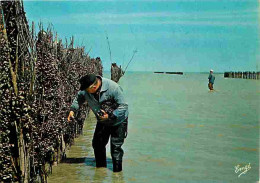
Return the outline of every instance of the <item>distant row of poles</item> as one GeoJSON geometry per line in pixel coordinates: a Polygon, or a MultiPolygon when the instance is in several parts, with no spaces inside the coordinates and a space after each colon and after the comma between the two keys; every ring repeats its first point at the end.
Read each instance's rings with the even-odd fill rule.
{"type": "Polygon", "coordinates": [[[251,72],[247,71],[245,72],[224,72],[224,77],[227,78],[235,78],[250,79],[260,79],[260,72],[251,72]]]}

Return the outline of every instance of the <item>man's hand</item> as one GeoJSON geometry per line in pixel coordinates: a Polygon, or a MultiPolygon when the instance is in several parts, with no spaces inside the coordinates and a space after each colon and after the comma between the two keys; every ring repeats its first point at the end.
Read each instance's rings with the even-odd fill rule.
{"type": "Polygon", "coordinates": [[[74,112],[72,111],[70,111],[68,118],[69,123],[70,122],[72,117],[74,120],[74,112]]]}
{"type": "Polygon", "coordinates": [[[105,111],[101,109],[102,113],[103,111],[103,116],[99,116],[100,121],[104,121],[108,119],[108,115],[105,111]]]}

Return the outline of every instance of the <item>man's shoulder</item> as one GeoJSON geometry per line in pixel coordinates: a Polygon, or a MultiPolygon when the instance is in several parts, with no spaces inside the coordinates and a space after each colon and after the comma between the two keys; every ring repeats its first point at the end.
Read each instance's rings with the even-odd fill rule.
{"type": "Polygon", "coordinates": [[[119,84],[114,81],[110,79],[102,77],[102,83],[105,84],[111,85],[114,86],[119,86],[117,85],[119,84]]]}
{"type": "Polygon", "coordinates": [[[118,87],[119,89],[119,85],[115,82],[107,78],[103,78],[102,76],[102,86],[101,91],[105,91],[109,90],[111,92],[117,89],[118,87]]]}

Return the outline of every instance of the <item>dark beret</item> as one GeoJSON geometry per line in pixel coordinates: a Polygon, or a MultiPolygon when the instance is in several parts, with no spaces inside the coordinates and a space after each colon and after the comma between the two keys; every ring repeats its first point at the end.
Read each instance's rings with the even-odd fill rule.
{"type": "Polygon", "coordinates": [[[80,90],[84,90],[86,89],[93,84],[96,80],[96,75],[92,74],[87,74],[89,75],[86,75],[80,78],[79,82],[80,84],[80,90]]]}

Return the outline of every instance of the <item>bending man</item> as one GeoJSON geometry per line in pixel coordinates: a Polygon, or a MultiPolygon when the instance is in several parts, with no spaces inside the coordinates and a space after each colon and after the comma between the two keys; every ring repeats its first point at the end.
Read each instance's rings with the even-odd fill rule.
{"type": "Polygon", "coordinates": [[[128,112],[128,105],[125,100],[123,94],[122,88],[118,84],[111,80],[93,74],[89,74],[81,78],[79,81],[81,85],[80,90],[77,95],[73,101],[70,113],[68,117],[69,122],[71,117],[74,117],[74,114],[85,101],[87,101],[90,107],[97,118],[97,122],[92,143],[94,150],[95,157],[96,163],[96,167],[107,167],[106,158],[106,146],[110,136],[111,148],[111,155],[113,162],[113,171],[118,172],[122,171],[122,160],[124,152],[121,146],[122,146],[126,137],[127,132],[128,112]],[[103,110],[102,106],[107,106],[103,110]]]}

